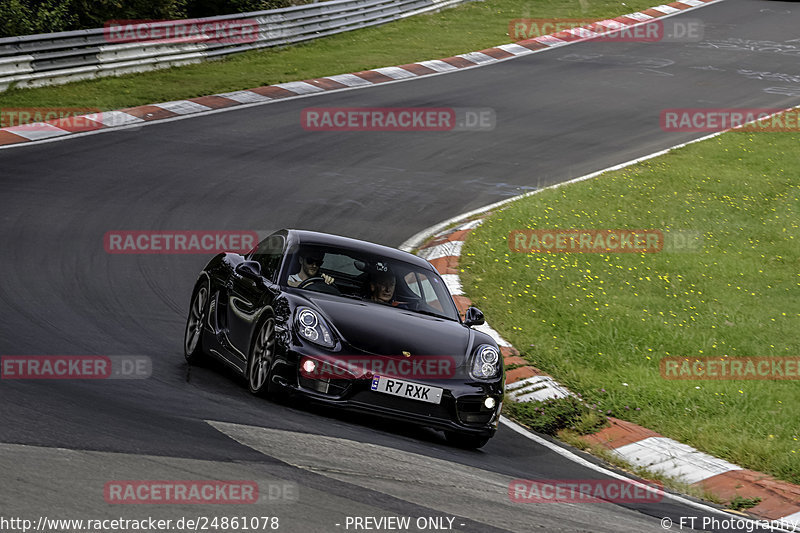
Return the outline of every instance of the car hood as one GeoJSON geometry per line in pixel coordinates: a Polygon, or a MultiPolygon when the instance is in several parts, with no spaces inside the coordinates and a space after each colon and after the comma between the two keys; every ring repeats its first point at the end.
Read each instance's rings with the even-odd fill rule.
{"type": "Polygon", "coordinates": [[[371,302],[366,302],[322,295],[306,297],[317,307],[346,343],[359,350],[379,355],[401,355],[404,350],[414,355],[442,355],[453,356],[460,360],[471,350],[474,335],[472,330],[455,321],[421,314],[410,311],[371,302]]]}

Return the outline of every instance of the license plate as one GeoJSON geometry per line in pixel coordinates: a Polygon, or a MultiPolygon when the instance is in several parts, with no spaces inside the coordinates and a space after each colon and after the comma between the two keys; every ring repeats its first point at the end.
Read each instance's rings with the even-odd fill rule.
{"type": "Polygon", "coordinates": [[[379,376],[375,376],[372,381],[371,388],[374,391],[426,402],[439,404],[441,400],[443,389],[402,380],[379,376]]]}

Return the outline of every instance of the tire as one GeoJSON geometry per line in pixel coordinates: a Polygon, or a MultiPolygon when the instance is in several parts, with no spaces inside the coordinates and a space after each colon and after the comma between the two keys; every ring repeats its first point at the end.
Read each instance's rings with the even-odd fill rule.
{"type": "Polygon", "coordinates": [[[270,392],[270,381],[272,377],[271,367],[274,358],[276,345],[275,326],[275,319],[271,310],[266,310],[265,314],[266,318],[262,320],[253,338],[248,356],[245,376],[250,392],[257,395],[263,395],[270,392]]]}
{"type": "Polygon", "coordinates": [[[202,343],[203,329],[203,325],[207,315],[210,292],[207,281],[201,281],[196,287],[193,293],[186,325],[184,339],[184,354],[188,363],[193,364],[199,362],[205,355],[202,343]]]}
{"type": "Polygon", "coordinates": [[[485,437],[455,432],[445,432],[446,439],[449,444],[456,447],[466,449],[477,449],[482,447],[487,444],[491,437],[485,437]]]}

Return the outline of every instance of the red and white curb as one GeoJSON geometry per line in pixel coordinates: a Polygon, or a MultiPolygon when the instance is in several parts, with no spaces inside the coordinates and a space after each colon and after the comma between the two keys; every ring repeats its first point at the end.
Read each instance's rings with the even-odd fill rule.
{"type": "MultiPolygon", "coordinates": [[[[761,498],[761,502],[748,511],[762,518],[781,522],[790,530],[800,531],[800,487],[722,460],[632,423],[609,417],[611,425],[595,434],[582,437],[586,442],[603,446],[631,464],[699,488],[729,502],[737,496],[748,498],[761,498]]],[[[468,234],[492,213],[485,208],[478,211],[478,217],[451,228],[438,231],[418,248],[416,253],[431,262],[445,280],[462,315],[472,302],[463,294],[458,267],[463,244],[468,234]]],[[[571,392],[521,357],[518,351],[487,324],[476,328],[490,335],[498,344],[504,357],[507,396],[517,402],[539,401],[569,396],[571,392]]],[[[399,248],[411,252],[423,239],[424,232],[410,239],[399,248]]],[[[520,197],[489,206],[493,209],[520,197]]],[[[567,183],[573,183],[599,174],[599,172],[567,183]]],[[[467,214],[460,219],[471,216],[467,214]]]]}
{"type": "Polygon", "coordinates": [[[449,73],[464,69],[480,67],[553,48],[584,41],[625,28],[647,23],[656,19],[695,9],[722,0],[682,0],[642,11],[547,35],[446,58],[423,61],[397,66],[385,67],[359,72],[285,83],[188,99],[91,114],[81,116],[81,120],[61,119],[0,128],[0,148],[34,142],[46,142],[81,135],[93,134],[116,129],[135,127],[158,121],[173,120],[225,110],[239,106],[261,105],[287,99],[311,96],[332,91],[359,89],[385,83],[400,82],[422,77],[449,73]]]}

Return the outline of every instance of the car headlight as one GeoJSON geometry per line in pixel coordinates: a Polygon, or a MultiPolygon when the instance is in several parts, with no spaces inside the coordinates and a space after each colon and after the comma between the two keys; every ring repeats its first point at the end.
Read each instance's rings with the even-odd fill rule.
{"type": "Polygon", "coordinates": [[[471,367],[471,374],[473,378],[480,379],[489,379],[497,377],[500,373],[500,355],[497,349],[493,346],[484,344],[479,346],[475,351],[471,367]]]}
{"type": "Polygon", "coordinates": [[[332,335],[330,329],[322,318],[313,310],[307,307],[299,307],[296,312],[295,319],[295,323],[298,333],[306,340],[327,348],[333,348],[335,343],[332,335]]]}

